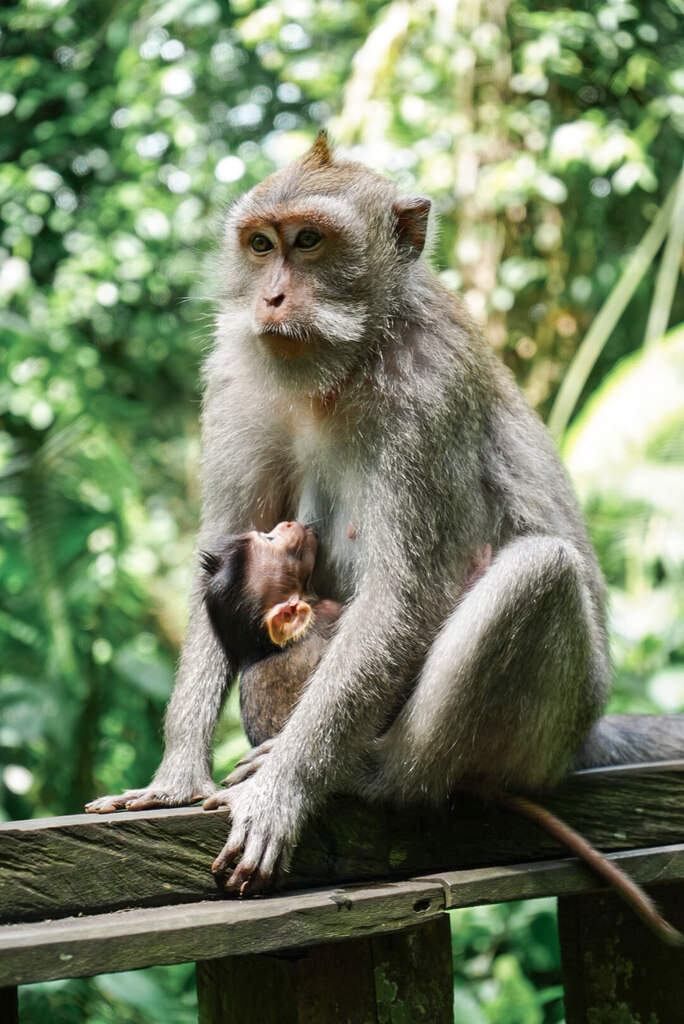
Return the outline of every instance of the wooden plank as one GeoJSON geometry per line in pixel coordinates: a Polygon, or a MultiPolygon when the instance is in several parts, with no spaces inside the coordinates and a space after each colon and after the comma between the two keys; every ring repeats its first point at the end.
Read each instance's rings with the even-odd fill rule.
{"type": "MultiPolygon", "coordinates": [[[[228,829],[227,812],[190,808],[84,816],[0,824],[0,922],[36,921],[43,918],[219,899],[209,865],[225,840],[228,829]]],[[[309,827],[296,851],[292,871],[285,880],[286,888],[309,888],[315,885],[410,877],[437,871],[511,864],[563,855],[563,847],[524,818],[471,797],[456,794],[450,807],[437,814],[432,808],[408,812],[364,805],[350,798],[337,797],[309,827]]],[[[579,773],[543,801],[602,849],[615,850],[665,845],[684,836],[684,772],[679,761],[674,764],[593,770],[579,773]]]]}
{"type": "Polygon", "coordinates": [[[18,1024],[19,1020],[18,1011],[18,994],[16,985],[7,987],[0,988],[0,1021],[3,1024],[18,1024]]]}
{"type": "MultiPolygon", "coordinates": [[[[366,935],[373,931],[392,932],[441,914],[442,909],[551,895],[595,892],[600,886],[595,876],[576,861],[565,860],[466,870],[404,882],[332,888],[243,901],[227,900],[152,909],[141,909],[53,921],[0,926],[0,985],[82,976],[146,966],[266,952],[366,935]]],[[[684,844],[674,847],[619,853],[610,856],[642,883],[684,880],[684,844]]]]}
{"type": "Polygon", "coordinates": [[[290,955],[254,955],[206,961],[197,964],[197,983],[200,1024],[380,1024],[453,1024],[453,990],[450,925],[446,914],[402,931],[293,951],[290,955]]]}
{"type": "MultiPolygon", "coordinates": [[[[561,860],[440,873],[418,877],[415,881],[441,883],[445,893],[445,908],[450,909],[524,899],[571,895],[605,888],[605,883],[590,869],[576,859],[561,860]]],[[[670,846],[608,854],[607,858],[622,868],[636,881],[643,885],[684,881],[684,843],[670,846]]]]}
{"type": "Polygon", "coordinates": [[[216,885],[210,870],[212,858],[225,840],[227,827],[224,816],[190,808],[139,813],[127,812],[104,816],[84,815],[0,824],[0,922],[23,921],[140,906],[208,899],[217,895],[216,885]]]}
{"type": "Polygon", "coordinates": [[[266,954],[222,958],[196,962],[196,975],[199,1024],[297,1024],[296,985],[296,965],[289,958],[266,954]]]}
{"type": "Polygon", "coordinates": [[[453,1024],[453,974],[450,921],[445,913],[432,920],[399,933],[372,936],[372,946],[378,1022],[389,1024],[453,1024]]]}
{"type": "MultiPolygon", "coordinates": [[[[624,906],[613,894],[603,893],[559,899],[559,928],[565,990],[566,1024],[586,1024],[593,1021],[620,1024],[678,1024],[684,1019],[684,951],[666,946],[651,934],[624,906]]],[[[651,890],[664,915],[680,929],[684,928],[684,890],[681,886],[667,885],[651,890]]]]}
{"type": "Polygon", "coordinates": [[[337,1024],[348,1021],[354,1024],[377,1024],[371,939],[365,938],[296,950],[288,955],[252,955],[197,962],[197,987],[200,1024],[337,1024]]]}
{"type": "Polygon", "coordinates": [[[197,969],[200,1024],[377,1024],[452,1024],[454,1000],[451,927],[446,914],[402,931],[343,942],[332,942],[306,949],[297,949],[289,954],[234,956],[199,963],[197,969]]]}
{"type": "Polygon", "coordinates": [[[401,929],[443,913],[444,895],[440,884],[405,882],[312,891],[252,900],[228,900],[150,909],[149,908],[47,922],[4,926],[0,931],[0,984],[16,984],[67,977],[77,977],[158,965],[286,949],[401,929]]]}

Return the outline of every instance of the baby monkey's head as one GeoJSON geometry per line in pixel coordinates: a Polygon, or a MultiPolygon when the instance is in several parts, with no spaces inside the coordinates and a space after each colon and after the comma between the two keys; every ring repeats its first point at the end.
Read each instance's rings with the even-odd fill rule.
{"type": "Polygon", "coordinates": [[[312,620],[312,609],[306,598],[310,591],[318,544],[317,539],[311,529],[297,522],[281,522],[268,533],[253,531],[228,538],[216,553],[202,553],[202,563],[206,576],[205,602],[213,628],[234,670],[256,661],[302,636],[312,620]]]}

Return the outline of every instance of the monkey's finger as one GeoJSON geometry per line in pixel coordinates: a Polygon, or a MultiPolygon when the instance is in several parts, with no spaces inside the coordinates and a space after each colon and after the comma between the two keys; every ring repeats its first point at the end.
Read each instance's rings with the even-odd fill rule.
{"type": "Polygon", "coordinates": [[[230,806],[230,802],[231,796],[224,791],[218,790],[211,794],[203,803],[203,809],[208,810],[217,809],[226,806],[230,806]]]}
{"type": "Polygon", "coordinates": [[[243,857],[235,868],[230,877],[226,880],[224,888],[227,893],[234,894],[243,895],[247,894],[250,888],[250,883],[257,868],[253,861],[248,861],[243,857]]]}
{"type": "MultiPolygon", "coordinates": [[[[280,868],[286,869],[289,861],[289,850],[283,846],[282,841],[270,840],[266,845],[258,865],[260,874],[271,883],[280,868]]],[[[249,853],[249,848],[247,848],[245,853],[249,853]]]]}
{"type": "Polygon", "coordinates": [[[243,845],[242,843],[232,843],[228,842],[224,847],[215,860],[212,865],[212,873],[221,875],[226,873],[231,870],[237,858],[241,856],[243,845]]]}
{"type": "Polygon", "coordinates": [[[187,802],[174,799],[173,795],[162,791],[144,791],[141,795],[131,799],[126,800],[125,807],[128,810],[141,810],[159,807],[177,806],[180,803],[187,802]]]}
{"type": "Polygon", "coordinates": [[[271,751],[274,744],[274,739],[269,739],[247,752],[236,764],[236,766],[248,763],[257,758],[259,758],[271,751]]]}
{"type": "Polygon", "coordinates": [[[237,880],[233,875],[230,880],[231,890],[238,891],[240,896],[251,895],[257,895],[275,886],[282,876],[289,860],[289,853],[282,848],[281,842],[268,842],[257,867],[253,870],[245,881],[241,881],[244,872],[248,871],[253,861],[249,857],[246,849],[243,860],[236,870],[238,874],[237,880]],[[243,862],[245,864],[244,871],[240,871],[243,862]]]}
{"type": "Polygon", "coordinates": [[[229,835],[226,843],[212,865],[212,872],[216,874],[222,874],[229,870],[230,868],[242,853],[245,844],[246,836],[246,828],[234,826],[229,835]]]}
{"type": "Polygon", "coordinates": [[[243,883],[239,890],[239,896],[253,896],[261,894],[271,888],[273,883],[273,878],[262,871],[261,867],[258,867],[251,875],[247,881],[243,883]]]}
{"type": "Polygon", "coordinates": [[[194,803],[199,801],[203,801],[209,798],[213,795],[218,792],[216,787],[212,785],[210,789],[209,786],[205,789],[195,791],[190,798],[190,802],[194,803]]]}
{"type": "Polygon", "coordinates": [[[264,838],[258,835],[249,835],[242,856],[230,880],[229,885],[231,891],[238,891],[240,895],[249,895],[267,888],[271,882],[276,862],[281,851],[281,844],[264,838]]]}
{"type": "Polygon", "coordinates": [[[124,807],[133,794],[130,792],[122,794],[105,796],[92,801],[85,805],[85,811],[88,813],[107,813],[115,811],[124,807]]]}
{"type": "Polygon", "coordinates": [[[239,762],[234,769],[226,778],[221,781],[221,785],[225,787],[233,786],[256,773],[261,765],[261,760],[254,760],[249,763],[243,764],[239,762]]]}

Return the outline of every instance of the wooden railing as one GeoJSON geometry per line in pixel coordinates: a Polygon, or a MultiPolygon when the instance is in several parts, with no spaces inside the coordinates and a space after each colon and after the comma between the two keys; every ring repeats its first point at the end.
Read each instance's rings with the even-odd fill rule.
{"type": "MultiPolygon", "coordinates": [[[[642,927],[620,899],[604,891],[595,876],[531,823],[499,807],[460,795],[450,809],[409,812],[367,806],[338,797],[307,830],[281,893],[265,898],[237,901],[221,898],[209,868],[227,833],[226,813],[188,809],[46,819],[0,824],[0,1022],[17,1022],[17,984],[196,960],[201,1024],[327,1024],[405,1020],[435,1024],[452,1021],[450,930],[446,909],[550,895],[558,896],[567,1024],[650,1021],[677,1024],[684,1020],[684,951],[664,946],[642,927]]],[[[579,772],[544,802],[651,890],[667,917],[681,930],[684,918],[684,762],[579,772]]]]}

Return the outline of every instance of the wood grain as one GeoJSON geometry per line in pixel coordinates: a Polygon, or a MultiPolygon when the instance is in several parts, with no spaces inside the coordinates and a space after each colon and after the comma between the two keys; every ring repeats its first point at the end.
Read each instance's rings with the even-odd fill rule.
{"type": "Polygon", "coordinates": [[[453,988],[450,927],[447,916],[443,914],[397,933],[381,934],[273,955],[249,955],[197,963],[197,983],[200,1024],[381,1024],[453,1024],[453,988]]]}
{"type": "Polygon", "coordinates": [[[371,938],[364,937],[275,955],[260,954],[197,962],[197,984],[199,1024],[344,1024],[377,1024],[371,938]]]}
{"type": "Polygon", "coordinates": [[[134,969],[159,964],[168,964],[278,950],[399,930],[443,913],[444,895],[439,883],[400,883],[303,892],[250,900],[227,900],[157,908],[148,908],[45,922],[0,927],[0,984],[22,984],[26,982],[134,969]]]}
{"type": "MultiPolygon", "coordinates": [[[[593,1021],[620,1024],[680,1024],[684,1018],[684,950],[666,946],[651,934],[612,894],[603,893],[559,900],[559,924],[565,993],[566,1024],[586,1024],[593,1021]]],[[[667,919],[680,929],[684,929],[684,887],[671,885],[658,887],[653,893],[667,919]]]]}
{"type": "MultiPolygon", "coordinates": [[[[555,894],[572,895],[596,892],[599,884],[590,872],[571,859],[464,870],[405,882],[335,887],[250,900],[209,901],[158,908],[148,908],[0,927],[0,985],[90,975],[154,965],[279,951],[346,939],[394,932],[442,915],[443,909],[555,894]]],[[[610,857],[645,884],[684,880],[684,844],[674,847],[614,854],[610,857]]],[[[654,888],[655,894],[668,887],[659,883],[654,888]]]]}
{"type": "MultiPolygon", "coordinates": [[[[220,898],[209,866],[225,840],[229,822],[226,811],[203,812],[200,807],[105,815],[85,815],[0,824],[0,924],[132,908],[153,907],[220,898]]],[[[510,864],[562,856],[565,850],[533,824],[509,812],[470,796],[456,795],[448,807],[408,812],[385,806],[371,807],[347,797],[335,798],[305,832],[284,885],[290,889],[378,879],[400,879],[435,872],[510,864]]],[[[579,773],[542,801],[603,850],[622,850],[678,843],[684,836],[684,764],[612,768],[579,773]]]]}

